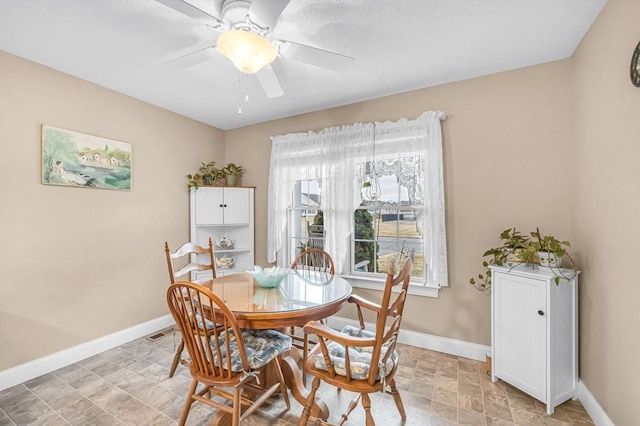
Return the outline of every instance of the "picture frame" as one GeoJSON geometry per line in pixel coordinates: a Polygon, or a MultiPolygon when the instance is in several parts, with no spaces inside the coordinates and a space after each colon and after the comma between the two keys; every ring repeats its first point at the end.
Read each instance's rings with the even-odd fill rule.
{"type": "Polygon", "coordinates": [[[126,142],[86,134],[45,124],[42,124],[42,184],[49,185],[132,191],[132,145],[126,142]]]}

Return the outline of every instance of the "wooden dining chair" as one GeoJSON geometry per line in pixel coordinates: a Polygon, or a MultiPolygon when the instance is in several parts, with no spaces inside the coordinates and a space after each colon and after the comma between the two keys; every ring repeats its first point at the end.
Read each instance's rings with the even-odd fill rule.
{"type": "Polygon", "coordinates": [[[402,400],[394,379],[394,375],[398,365],[398,354],[395,348],[410,279],[412,260],[408,259],[396,277],[392,267],[388,272],[381,303],[374,303],[356,295],[351,295],[347,302],[356,304],[360,328],[347,325],[339,332],[330,328],[318,321],[311,321],[304,326],[305,333],[318,336],[318,344],[312,349],[304,366],[307,373],[314,377],[310,391],[298,425],[306,425],[309,420],[324,424],[319,418],[309,418],[321,381],[341,389],[357,393],[356,397],[349,403],[346,411],[341,417],[340,425],[347,421],[348,417],[360,400],[365,411],[367,426],[375,425],[370,409],[371,405],[369,394],[376,392],[385,392],[388,386],[403,422],[407,419],[402,400]],[[376,314],[375,330],[366,330],[363,313],[363,309],[371,311],[376,314]],[[392,301],[392,292],[397,288],[398,294],[392,301]]]}
{"type": "MultiPolygon", "coordinates": [[[[335,268],[333,258],[325,251],[318,248],[310,248],[300,253],[292,263],[291,269],[302,269],[316,271],[335,275],[335,268]]],[[[302,351],[303,366],[306,361],[310,343],[307,334],[302,331],[302,336],[296,335],[296,327],[301,329],[305,324],[300,324],[299,326],[291,327],[289,334],[293,340],[293,345],[302,351]]],[[[303,383],[306,383],[306,374],[303,369],[303,383]]],[[[310,342],[314,344],[317,342],[310,342]]]]}
{"type": "Polygon", "coordinates": [[[291,269],[295,269],[302,268],[310,270],[328,273],[335,275],[335,268],[333,259],[327,252],[319,248],[311,248],[302,252],[296,257],[291,266],[291,269]]]}
{"type": "MultiPolygon", "coordinates": [[[[171,285],[189,273],[196,271],[212,271],[212,278],[216,278],[217,274],[217,270],[213,245],[211,237],[208,240],[208,247],[203,247],[191,242],[186,242],[174,252],[171,251],[167,242],[165,242],[165,250],[167,263],[171,285]],[[200,255],[209,255],[208,264],[191,261],[191,254],[200,255]],[[187,258],[189,262],[178,270],[175,270],[174,261],[187,258]]],[[[195,280],[189,280],[193,282],[195,280]]]]}
{"type": "MultiPolygon", "coordinates": [[[[217,273],[212,238],[208,239],[208,247],[202,247],[190,242],[185,243],[173,253],[171,251],[167,242],[165,242],[165,251],[170,280],[170,283],[173,284],[178,280],[190,273],[196,271],[212,271],[212,278],[216,278],[217,273]],[[209,254],[209,264],[204,264],[196,262],[191,262],[192,255],[205,255],[209,254]],[[176,271],[174,261],[179,261],[186,258],[188,259],[187,264],[176,271]]],[[[176,350],[172,364],[170,369],[169,378],[173,377],[178,365],[182,361],[183,365],[187,362],[181,359],[184,348],[184,341],[181,341],[176,350]]]]}
{"type": "Polygon", "coordinates": [[[167,301],[169,309],[182,333],[183,340],[191,359],[189,365],[192,381],[179,422],[180,426],[184,425],[194,400],[232,415],[232,425],[236,426],[262,404],[275,392],[281,390],[288,410],[290,405],[284,378],[278,357],[291,348],[291,338],[274,330],[241,329],[234,315],[221,299],[208,289],[198,284],[190,282],[177,282],[170,286],[167,292],[167,301]],[[259,386],[258,374],[268,365],[272,365],[277,381],[268,388],[259,386]],[[205,385],[202,389],[196,390],[199,384],[205,385]]]}

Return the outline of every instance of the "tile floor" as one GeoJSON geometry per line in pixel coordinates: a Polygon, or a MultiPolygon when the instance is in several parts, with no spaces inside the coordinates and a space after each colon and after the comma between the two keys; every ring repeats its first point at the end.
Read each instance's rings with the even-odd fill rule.
{"type": "MultiPolygon", "coordinates": [[[[190,382],[188,369],[180,365],[176,374],[171,380],[167,375],[179,334],[168,330],[165,335],[154,340],[145,337],[0,392],[0,425],[72,425],[89,426],[112,425],[176,425],[190,382]]],[[[485,371],[484,363],[409,346],[399,347],[401,363],[396,378],[407,412],[406,425],[594,425],[579,401],[570,401],[558,407],[552,416],[546,416],[544,405],[501,381],[493,384],[485,371]]],[[[303,408],[292,398],[292,409],[286,412],[282,396],[274,396],[255,414],[248,419],[246,425],[295,425],[303,408]]],[[[372,413],[378,425],[400,425],[401,421],[392,398],[387,394],[372,395],[372,413]]],[[[344,408],[353,396],[348,392],[338,392],[326,385],[321,385],[319,394],[330,407],[344,408]]],[[[204,425],[209,423],[214,411],[195,402],[187,421],[187,425],[204,425]]],[[[359,405],[349,418],[348,425],[364,425],[364,412],[359,405]]],[[[329,421],[340,419],[337,408],[331,414],[329,421]]]]}

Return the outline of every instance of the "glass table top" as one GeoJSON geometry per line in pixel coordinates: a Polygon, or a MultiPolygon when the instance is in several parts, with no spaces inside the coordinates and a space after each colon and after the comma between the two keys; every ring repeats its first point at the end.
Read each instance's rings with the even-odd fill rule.
{"type": "Polygon", "coordinates": [[[230,310],[236,313],[287,312],[305,310],[332,304],[338,301],[346,299],[351,293],[351,286],[344,278],[326,273],[306,270],[291,270],[287,276],[282,281],[279,287],[271,288],[261,288],[251,274],[244,272],[219,277],[204,284],[223,300],[230,310]]]}

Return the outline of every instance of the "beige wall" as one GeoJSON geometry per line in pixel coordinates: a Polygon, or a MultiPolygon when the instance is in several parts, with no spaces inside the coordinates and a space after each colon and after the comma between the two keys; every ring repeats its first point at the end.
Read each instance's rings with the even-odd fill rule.
{"type": "Polygon", "coordinates": [[[123,95],[5,53],[0,54],[0,371],[167,314],[164,292],[168,282],[163,247],[165,239],[174,245],[188,240],[188,194],[185,175],[198,167],[199,161],[224,158],[224,132],[123,95]],[[40,127],[43,123],[131,143],[133,151],[133,191],[127,192],[41,185],[40,180],[40,127]]]}
{"type": "Polygon", "coordinates": [[[580,296],[581,378],[616,425],[640,425],[640,367],[638,363],[640,351],[640,276],[636,268],[640,261],[640,88],[633,87],[629,78],[629,65],[632,53],[640,38],[640,1],[610,1],[578,48],[571,62],[575,90],[574,155],[577,166],[574,181],[575,202],[571,207],[572,238],[582,270],[580,296]]]}
{"type": "Polygon", "coordinates": [[[411,297],[405,308],[404,327],[416,331],[475,343],[490,344],[490,300],[468,284],[469,277],[481,271],[481,254],[496,242],[500,231],[511,226],[526,230],[540,226],[542,230],[563,237],[568,233],[570,218],[566,184],[575,175],[571,153],[570,97],[567,86],[570,68],[568,60],[402,94],[280,120],[226,132],[226,159],[246,165],[245,182],[257,185],[256,220],[256,256],[259,263],[266,263],[266,225],[268,173],[271,144],[269,136],[350,123],[415,118],[426,110],[444,110],[448,116],[443,125],[450,288],[441,291],[439,299],[411,297]]]}

